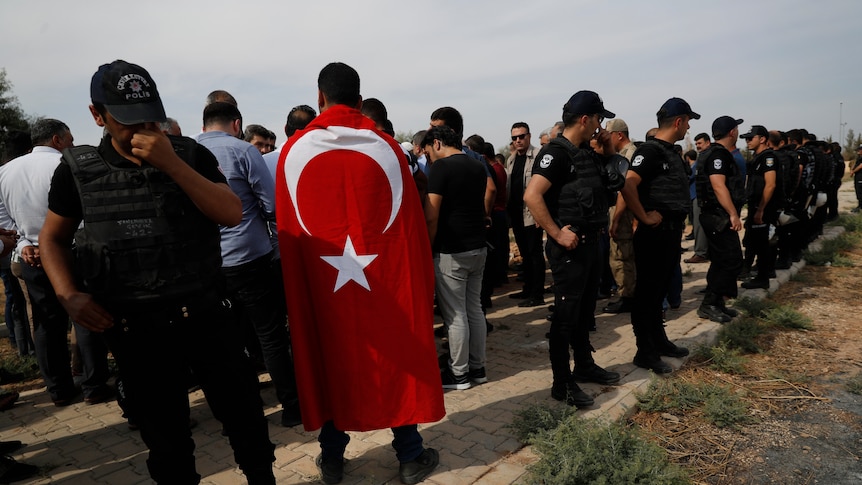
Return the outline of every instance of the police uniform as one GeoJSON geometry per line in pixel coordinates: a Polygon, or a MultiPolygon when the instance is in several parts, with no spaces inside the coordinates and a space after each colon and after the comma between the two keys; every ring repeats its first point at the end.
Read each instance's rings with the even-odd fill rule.
{"type": "MultiPolygon", "coordinates": [[[[858,212],[861,207],[862,209],[862,170],[858,170],[853,174],[854,178],[854,182],[855,192],[857,199],[857,208],[854,209],[854,212],[858,212]]],[[[862,163],[862,155],[857,157],[857,158],[855,163],[853,167],[854,170],[858,168],[862,163]]]]}
{"type": "MultiPolygon", "coordinates": [[[[103,333],[124,378],[129,404],[139,423],[142,437],[149,448],[148,469],[155,482],[198,483],[194,460],[194,445],[188,425],[190,412],[187,391],[187,370],[191,368],[199,380],[214,416],[222,422],[235,451],[235,459],[253,484],[272,476],[273,446],[269,439],[255,374],[238,344],[234,319],[220,283],[219,225],[207,218],[169,176],[144,161],[140,167],[119,154],[107,135],[98,148],[78,147],[67,150],[53,177],[49,199],[49,209],[62,217],[86,223],[76,233],[75,265],[83,290],[113,315],[115,325],[103,333]]],[[[212,154],[188,138],[170,137],[176,154],[211,182],[226,183],[212,154]]]]}
{"type": "Polygon", "coordinates": [[[635,364],[647,367],[667,369],[666,364],[659,366],[661,355],[683,356],[688,354],[687,349],[675,346],[668,338],[664,329],[662,314],[662,303],[669,290],[673,273],[680,263],[682,233],[691,202],[685,163],[675,151],[673,144],[659,139],[653,139],[642,144],[634,154],[629,170],[636,173],[642,180],[637,186],[638,198],[645,212],[658,211],[662,217],[662,222],[656,226],[640,223],[633,237],[637,280],[635,287],[632,323],[637,345],[635,364]]]}
{"type": "MultiPolygon", "coordinates": [[[[602,158],[591,149],[575,147],[567,138],[561,136],[554,139],[542,148],[533,167],[533,174],[546,178],[552,184],[544,195],[544,201],[551,217],[560,228],[570,227],[578,236],[578,243],[575,249],[569,250],[561,246],[553,238],[548,238],[545,249],[554,282],[555,305],[550,327],[549,352],[553,375],[552,395],[565,395],[566,385],[573,389],[573,379],[595,380],[587,376],[598,377],[608,383],[619,380],[619,375],[599,368],[594,363],[589,334],[596,303],[596,289],[601,271],[599,238],[603,229],[607,227],[610,192],[607,187],[610,182],[602,158]],[[570,345],[574,353],[575,370],[573,375],[570,365],[570,345]]],[[[621,177],[616,172],[618,185],[621,177]]]]}
{"type": "Polygon", "coordinates": [[[730,152],[724,146],[713,142],[698,159],[699,167],[696,182],[697,193],[701,209],[700,221],[707,235],[711,262],[707,274],[707,287],[703,305],[712,305],[724,309],[724,297],[735,298],[738,292],[736,277],[741,273],[743,259],[738,233],[731,228],[730,216],[720,204],[710,181],[710,175],[724,175],[726,186],[738,214],[744,200],[744,192],[743,179],[738,166],[730,152]]]}
{"type": "Polygon", "coordinates": [[[769,244],[769,226],[776,222],[778,210],[782,207],[783,198],[781,178],[778,169],[777,157],[772,149],[767,149],[756,155],[749,168],[748,173],[746,190],[748,202],[748,216],[745,223],[745,229],[744,244],[746,248],[745,261],[746,270],[750,268],[755,256],[758,262],[758,273],[751,283],[743,283],[743,287],[768,287],[768,281],[775,268],[775,254],[769,244]],[[775,188],[769,200],[763,210],[762,222],[758,225],[754,219],[760,207],[765,187],[765,175],[770,172],[776,174],[775,188]]]}

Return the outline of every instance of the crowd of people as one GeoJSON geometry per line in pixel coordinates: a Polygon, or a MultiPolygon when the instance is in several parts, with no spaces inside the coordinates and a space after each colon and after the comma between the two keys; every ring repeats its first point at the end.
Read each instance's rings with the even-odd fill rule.
{"type": "MultiPolygon", "coordinates": [[[[685,357],[690,351],[667,338],[665,309],[681,305],[681,242],[694,240],[694,254],[686,264],[710,264],[698,316],[725,324],[738,314],[725,304],[742,288],[768,288],[776,269],[787,269],[837,214],[837,191],[846,167],[839,144],[822,142],[802,128],[779,132],[756,124],[740,136],[741,119],[721,115],[686,154],[679,144],[699,116],[685,99],[665,100],[643,142],[633,141],[628,128],[594,91],[578,91],[565,101],[560,118],[533,146],[528,123],[513,122],[509,157],[499,154],[481,135],[464,136],[464,120],[456,107],[440,107],[429,115],[429,127],[399,145],[383,101],[361,97],[359,73],[343,63],[330,63],[319,73],[317,107],[298,105],[286,116],[284,144],[277,145],[275,133],[258,124],[245,125],[237,100],[224,90],[210,93],[203,108],[201,132],[189,139],[166,113],[153,79],[143,67],[120,60],[100,66],[92,78],[90,114],[105,133],[98,147],[76,146],[69,128],[60,120],[39,119],[26,136],[10,136],[0,173],[0,247],[10,335],[21,355],[35,354],[48,392],[55,406],[69,406],[81,392],[87,405],[117,398],[149,449],[147,468],[156,483],[198,483],[187,389],[199,384],[230,442],[236,461],[251,484],[276,483],[271,466],[275,458],[257,382],[256,364],[269,372],[282,408],[281,425],[320,429],[318,465],[324,483],[342,482],[348,432],[391,428],[402,483],[422,482],[439,463],[438,451],[424,446],[417,424],[439,421],[445,414],[442,392],[486,384],[486,337],[494,328],[485,318],[494,290],[509,281],[510,228],[520,257],[518,307],[540,307],[553,292],[548,339],[552,398],[583,409],[595,402],[577,383],[619,384],[621,376],[596,364],[590,339],[598,298],[615,290],[620,297],[601,308],[607,313],[630,313],[637,349],[632,363],[660,374],[674,371],[661,357],[685,357]],[[436,334],[447,339],[446,353],[439,357],[432,329],[435,302],[444,324],[436,334]],[[117,390],[109,386],[108,351],[118,363],[117,390]],[[752,157],[747,161],[735,145],[743,138],[752,157]],[[545,288],[547,266],[554,282],[545,288]]],[[[29,477],[38,470],[7,457],[0,461],[0,477],[5,481],[29,477]]],[[[862,146],[852,171],[862,207],[862,146]]],[[[0,455],[15,451],[21,442],[0,442],[0,455]]]]}

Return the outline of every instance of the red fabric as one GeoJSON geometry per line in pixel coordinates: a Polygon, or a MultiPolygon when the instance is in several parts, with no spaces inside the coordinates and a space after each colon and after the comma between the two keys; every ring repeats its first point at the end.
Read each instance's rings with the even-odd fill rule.
{"type": "Polygon", "coordinates": [[[308,127],[291,138],[281,153],[276,180],[277,224],[300,402],[305,430],[315,430],[331,419],[337,429],[361,431],[438,421],[445,415],[440,377],[432,328],[434,273],[424,214],[403,151],[391,137],[375,130],[373,122],[354,109],[339,105],[322,112],[308,127]],[[351,245],[365,267],[350,274],[334,267],[350,259],[341,257],[351,245]]]}

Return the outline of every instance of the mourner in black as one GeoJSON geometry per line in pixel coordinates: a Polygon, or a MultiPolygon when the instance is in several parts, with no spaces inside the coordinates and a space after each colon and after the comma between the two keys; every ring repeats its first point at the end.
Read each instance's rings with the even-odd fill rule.
{"type": "Polygon", "coordinates": [[[754,258],[757,257],[757,273],[752,279],[743,282],[741,286],[745,288],[769,288],[769,279],[773,277],[775,262],[775,253],[769,243],[769,226],[777,222],[778,211],[783,207],[783,194],[779,192],[783,186],[778,182],[779,175],[777,157],[767,144],[769,133],[763,125],[753,125],[750,131],[740,137],[746,140],[748,149],[754,152],[755,156],[748,169],[746,192],[748,203],[748,216],[745,223],[746,230],[744,240],[746,249],[743,272],[750,271],[754,258]]]}

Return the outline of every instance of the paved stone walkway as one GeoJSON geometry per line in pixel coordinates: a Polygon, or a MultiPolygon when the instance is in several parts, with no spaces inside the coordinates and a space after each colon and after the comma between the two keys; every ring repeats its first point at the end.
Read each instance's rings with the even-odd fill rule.
{"type": "MultiPolygon", "coordinates": [[[[419,426],[427,445],[440,450],[441,464],[424,483],[444,485],[471,484],[497,485],[523,482],[527,465],[537,459],[528,446],[524,447],[507,427],[518,410],[533,402],[551,406],[564,406],[550,397],[551,373],[547,353],[548,307],[520,308],[506,295],[521,288],[513,282],[496,291],[488,318],[497,327],[488,337],[486,370],[490,382],[464,391],[447,391],[445,397],[447,416],[440,422],[419,426]]],[[[28,484],[124,484],[151,483],[146,469],[146,448],[137,432],[129,430],[115,402],[93,405],[78,402],[66,408],[55,408],[43,388],[22,393],[16,406],[0,415],[0,440],[21,440],[28,445],[12,456],[42,468],[42,475],[28,484]]],[[[596,363],[623,376],[619,386],[581,385],[597,401],[593,408],[580,412],[586,417],[616,418],[629,412],[636,403],[635,393],[647,389],[651,373],[630,364],[636,350],[629,315],[598,314],[597,331],[591,335],[596,363]]],[[[279,484],[316,483],[319,475],[313,461],[319,450],[315,433],[279,426],[279,404],[271,387],[261,391],[270,421],[270,438],[276,445],[275,473],[279,484]]],[[[193,416],[200,424],[192,431],[196,443],[197,466],[204,483],[224,485],[246,483],[235,464],[226,438],[221,435],[221,426],[211,415],[200,390],[190,394],[193,416]]],[[[398,483],[398,464],[391,444],[390,430],[351,434],[344,484],[375,484],[398,483]]],[[[684,280],[683,302],[679,310],[668,310],[667,332],[671,340],[691,348],[712,340],[719,325],[696,316],[708,264],[683,264],[684,280]]],[[[804,261],[785,271],[779,271],[777,280],[771,280],[773,291],[804,265],[804,261]]],[[[855,207],[851,184],[842,188],[842,207],[855,207]]],[[[678,368],[684,361],[678,359],[666,359],[678,368]]],[[[831,237],[840,232],[837,228],[827,228],[831,237]]],[[[753,290],[752,296],[766,294],[765,290],[753,290]]],[[[608,300],[598,301],[599,310],[608,300]]]]}

